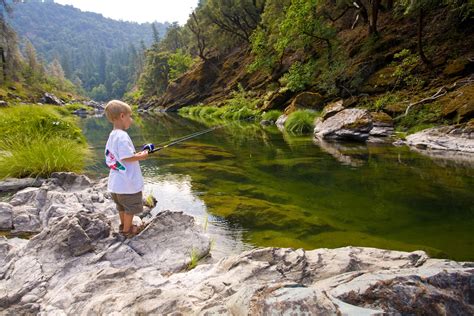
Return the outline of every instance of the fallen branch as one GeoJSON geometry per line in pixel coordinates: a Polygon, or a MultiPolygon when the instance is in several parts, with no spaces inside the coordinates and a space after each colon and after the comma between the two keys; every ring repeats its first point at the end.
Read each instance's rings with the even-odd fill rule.
{"type": "Polygon", "coordinates": [[[409,104],[404,114],[401,115],[395,118],[395,120],[397,120],[407,115],[411,108],[412,108],[417,105],[431,102],[445,95],[446,95],[447,91],[445,87],[443,86],[433,95],[427,98],[421,100],[417,102],[409,104]]]}
{"type": "Polygon", "coordinates": [[[444,86],[439,89],[435,94],[427,98],[421,100],[417,102],[409,104],[404,113],[393,119],[397,120],[403,117],[405,117],[414,106],[431,102],[447,94],[448,91],[451,91],[455,89],[469,85],[474,83],[474,77],[472,74],[470,77],[460,80],[454,83],[451,87],[445,88],[444,86]]]}

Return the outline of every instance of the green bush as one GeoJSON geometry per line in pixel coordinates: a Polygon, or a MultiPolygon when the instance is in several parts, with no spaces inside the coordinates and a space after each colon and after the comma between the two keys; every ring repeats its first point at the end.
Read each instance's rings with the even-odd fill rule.
{"type": "Polygon", "coordinates": [[[390,93],[387,93],[373,102],[374,103],[369,105],[369,109],[378,112],[383,110],[387,105],[395,103],[399,101],[399,100],[398,96],[390,93]]]}
{"type": "Polygon", "coordinates": [[[314,129],[314,120],[318,113],[310,110],[299,110],[290,114],[287,119],[285,123],[285,130],[291,133],[296,134],[303,134],[312,132],[314,129]]]}
{"type": "Polygon", "coordinates": [[[262,115],[262,119],[265,120],[271,121],[275,122],[282,114],[282,112],[278,110],[272,110],[268,112],[266,112],[262,115]]]}
{"type": "Polygon", "coordinates": [[[67,171],[80,172],[84,166],[88,155],[88,151],[85,139],[80,130],[72,119],[61,117],[53,108],[44,106],[17,106],[0,110],[0,133],[2,137],[0,141],[0,178],[11,177],[41,176],[45,177],[56,171],[67,171]]]}
{"type": "Polygon", "coordinates": [[[315,64],[313,61],[310,61],[306,63],[295,62],[294,65],[293,63],[287,73],[284,74],[280,80],[281,84],[288,88],[290,90],[296,92],[304,90],[308,86],[310,85],[314,76],[315,64]]]}
{"type": "Polygon", "coordinates": [[[391,65],[395,67],[395,69],[392,75],[394,77],[397,79],[396,85],[405,86],[411,88],[420,88],[426,83],[417,73],[416,69],[421,63],[420,57],[416,54],[412,54],[409,49],[403,49],[403,50],[393,56],[395,60],[391,65]]]}
{"type": "Polygon", "coordinates": [[[245,91],[241,84],[239,84],[237,90],[233,92],[232,92],[231,96],[232,97],[227,100],[226,101],[226,105],[230,106],[232,108],[239,108],[246,107],[251,109],[255,109],[256,108],[259,101],[258,99],[252,97],[249,92],[245,91]]]}

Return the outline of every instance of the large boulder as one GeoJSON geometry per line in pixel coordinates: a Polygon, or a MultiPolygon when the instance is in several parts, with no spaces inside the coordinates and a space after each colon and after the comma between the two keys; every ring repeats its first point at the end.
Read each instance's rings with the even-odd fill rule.
{"type": "Polygon", "coordinates": [[[53,94],[51,93],[44,93],[43,97],[40,100],[41,103],[48,104],[57,105],[61,106],[64,105],[64,102],[53,94]]]}
{"type": "Polygon", "coordinates": [[[298,110],[306,109],[310,109],[318,111],[322,110],[324,105],[324,99],[319,93],[307,92],[302,92],[296,96],[288,107],[286,107],[284,113],[288,115],[298,110]]]}
{"type": "Polygon", "coordinates": [[[314,131],[314,135],[319,138],[325,139],[365,141],[369,136],[370,131],[373,127],[372,118],[368,111],[360,109],[345,109],[332,116],[325,120],[321,120],[317,121],[314,131]]]}

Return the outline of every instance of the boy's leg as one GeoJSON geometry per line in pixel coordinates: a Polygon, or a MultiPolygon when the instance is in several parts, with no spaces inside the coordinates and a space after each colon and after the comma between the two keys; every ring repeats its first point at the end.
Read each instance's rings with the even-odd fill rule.
{"type": "Polygon", "coordinates": [[[120,211],[119,214],[120,219],[120,223],[122,226],[122,228],[124,224],[124,220],[125,212],[124,211],[120,211]]]}
{"type": "Polygon", "coordinates": [[[123,212],[123,231],[124,233],[128,233],[132,232],[132,228],[133,216],[134,216],[133,214],[129,214],[125,212],[123,212]]]}

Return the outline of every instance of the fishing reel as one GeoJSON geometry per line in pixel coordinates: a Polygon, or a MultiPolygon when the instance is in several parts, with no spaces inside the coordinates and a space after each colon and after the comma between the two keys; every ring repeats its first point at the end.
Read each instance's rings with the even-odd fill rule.
{"type": "Polygon", "coordinates": [[[155,149],[155,145],[152,143],[147,143],[149,144],[145,144],[142,149],[144,151],[148,151],[150,153],[154,151],[155,149]]]}

